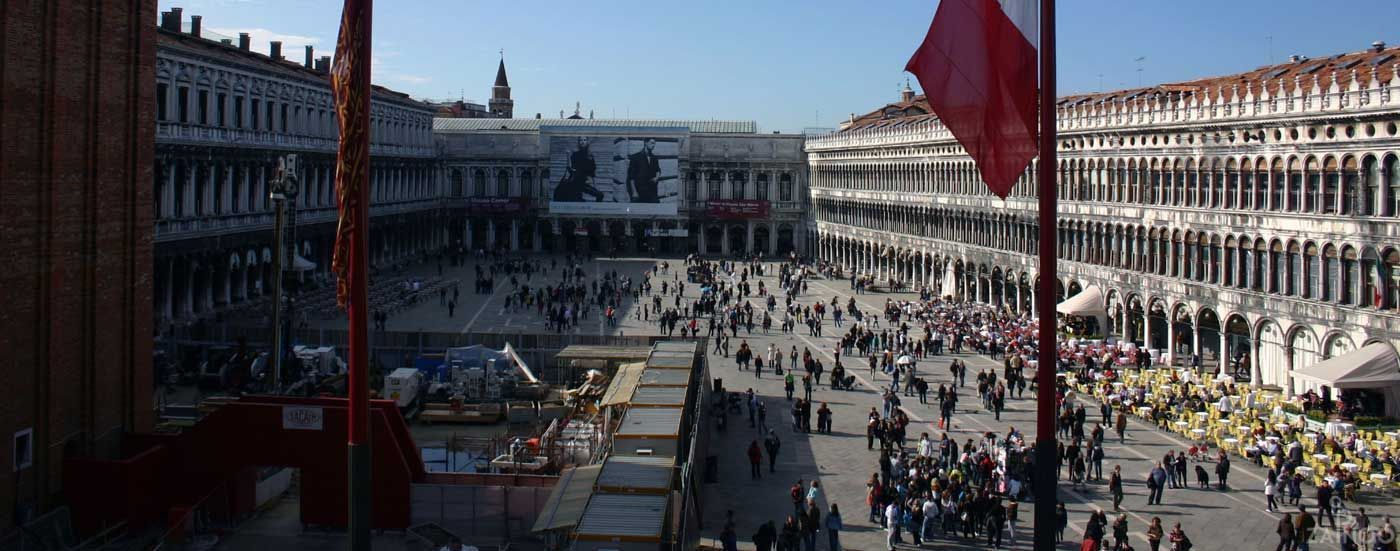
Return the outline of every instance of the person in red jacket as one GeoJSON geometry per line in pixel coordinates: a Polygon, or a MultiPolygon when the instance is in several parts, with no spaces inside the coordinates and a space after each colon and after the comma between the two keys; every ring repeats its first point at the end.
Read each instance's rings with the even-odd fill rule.
{"type": "Polygon", "coordinates": [[[756,440],[752,440],[747,452],[748,458],[751,465],[751,478],[756,479],[761,478],[761,468],[762,454],[760,446],[756,440]]]}

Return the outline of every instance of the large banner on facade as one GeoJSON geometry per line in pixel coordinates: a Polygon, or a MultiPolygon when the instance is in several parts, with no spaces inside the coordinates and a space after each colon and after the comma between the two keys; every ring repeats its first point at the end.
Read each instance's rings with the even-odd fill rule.
{"type": "Polygon", "coordinates": [[[672,216],[677,214],[680,200],[679,162],[682,141],[688,131],[684,128],[588,128],[593,134],[579,134],[579,128],[559,127],[567,135],[542,128],[550,156],[550,213],[573,215],[672,216]]]}
{"type": "Polygon", "coordinates": [[[721,219],[760,219],[767,218],[769,213],[769,202],[765,200],[711,199],[706,202],[707,217],[721,219]]]}

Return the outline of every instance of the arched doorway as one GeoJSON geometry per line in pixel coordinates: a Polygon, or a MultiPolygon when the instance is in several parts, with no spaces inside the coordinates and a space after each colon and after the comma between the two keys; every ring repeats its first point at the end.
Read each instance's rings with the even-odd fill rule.
{"type": "Polygon", "coordinates": [[[1150,302],[1148,313],[1148,324],[1151,341],[1148,345],[1149,348],[1157,350],[1166,350],[1168,347],[1168,320],[1165,303],[1160,299],[1155,299],[1150,302]]]}
{"type": "Polygon", "coordinates": [[[1173,357],[1183,365],[1190,365],[1191,357],[1196,351],[1194,338],[1195,334],[1194,319],[1188,307],[1184,304],[1178,304],[1173,308],[1171,317],[1173,336],[1172,351],[1173,357]]]}
{"type": "Polygon", "coordinates": [[[1141,346],[1147,346],[1147,343],[1142,342],[1145,319],[1145,313],[1140,297],[1131,294],[1127,302],[1124,338],[1129,341],[1137,343],[1141,346]]]}
{"type": "MultiPolygon", "coordinates": [[[[1308,326],[1298,325],[1291,332],[1287,342],[1286,352],[1291,360],[1290,369],[1294,371],[1306,368],[1318,362],[1320,357],[1320,347],[1316,336],[1308,326]]],[[[1297,392],[1298,386],[1295,382],[1293,386],[1293,392],[1297,392]]]]}
{"type": "Polygon", "coordinates": [[[1198,312],[1196,325],[1198,333],[1199,352],[1202,362],[1202,368],[1210,372],[1218,371],[1224,356],[1221,346],[1221,325],[1217,314],[1211,308],[1203,308],[1198,312]]]}
{"type": "Polygon", "coordinates": [[[1256,345],[1257,350],[1254,370],[1260,373],[1260,384],[1285,387],[1288,379],[1286,350],[1283,334],[1279,325],[1272,320],[1266,319],[1259,323],[1259,328],[1257,332],[1256,345]]]}
{"type": "Polygon", "coordinates": [[[1225,341],[1226,347],[1225,356],[1229,371],[1239,382],[1248,381],[1253,382],[1253,377],[1251,364],[1254,359],[1251,353],[1250,329],[1247,320],[1239,314],[1234,314],[1228,317],[1225,326],[1225,341]]]}
{"type": "Polygon", "coordinates": [[[704,252],[707,254],[722,254],[724,234],[723,229],[718,226],[712,226],[705,229],[706,250],[704,252]]]}
{"type": "Polygon", "coordinates": [[[730,256],[743,254],[747,251],[746,242],[746,227],[737,226],[730,226],[727,230],[728,248],[730,256]]]}
{"type": "Polygon", "coordinates": [[[774,251],[769,251],[770,231],[767,224],[755,227],[754,234],[753,252],[761,254],[765,256],[771,256],[774,251]]]}
{"type": "Polygon", "coordinates": [[[794,232],[792,226],[787,224],[783,224],[779,226],[777,234],[777,249],[773,254],[785,256],[796,249],[794,238],[794,232]]]}

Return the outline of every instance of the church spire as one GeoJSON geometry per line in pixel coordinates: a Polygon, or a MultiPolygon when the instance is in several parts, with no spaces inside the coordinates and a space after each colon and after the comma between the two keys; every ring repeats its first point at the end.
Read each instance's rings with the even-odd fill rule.
{"type": "Polygon", "coordinates": [[[511,90],[507,78],[502,49],[499,65],[488,106],[493,115],[499,118],[513,118],[513,101],[510,96],[511,90]]]}

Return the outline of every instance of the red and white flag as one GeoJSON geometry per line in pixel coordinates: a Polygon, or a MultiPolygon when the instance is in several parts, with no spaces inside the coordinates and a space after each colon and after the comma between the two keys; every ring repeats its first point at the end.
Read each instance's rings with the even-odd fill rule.
{"type": "Polygon", "coordinates": [[[933,111],[974,160],[990,190],[1004,199],[1037,152],[1037,54],[1039,30],[1039,8],[1036,0],[941,0],[926,37],[904,68],[916,76],[933,111]]]}
{"type": "Polygon", "coordinates": [[[1383,308],[1385,301],[1385,289],[1381,263],[1377,262],[1374,266],[1371,275],[1372,300],[1374,308],[1383,308]]]}

